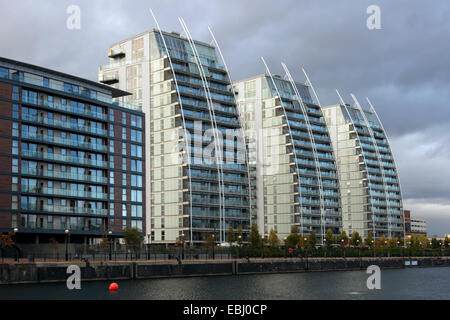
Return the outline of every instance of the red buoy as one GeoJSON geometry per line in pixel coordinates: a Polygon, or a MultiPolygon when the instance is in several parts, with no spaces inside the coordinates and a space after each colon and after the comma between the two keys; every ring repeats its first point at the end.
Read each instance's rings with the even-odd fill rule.
{"type": "Polygon", "coordinates": [[[112,291],[117,291],[118,289],[118,284],[116,283],[111,283],[109,287],[109,290],[112,291]]]}

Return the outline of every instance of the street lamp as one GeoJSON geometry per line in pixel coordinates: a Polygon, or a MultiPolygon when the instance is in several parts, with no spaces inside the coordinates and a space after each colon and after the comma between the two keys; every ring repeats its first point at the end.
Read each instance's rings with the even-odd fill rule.
{"type": "Polygon", "coordinates": [[[15,253],[16,253],[15,257],[15,261],[18,261],[18,249],[16,244],[17,240],[17,238],[16,233],[18,232],[18,228],[16,226],[14,229],[14,240],[15,250],[16,248],[15,253]]]}
{"type": "Polygon", "coordinates": [[[264,236],[261,236],[261,256],[264,260],[264,236]]]}
{"type": "Polygon", "coordinates": [[[345,252],[344,239],[341,239],[341,244],[343,252],[343,255],[345,259],[345,252]]]}
{"type": "Polygon", "coordinates": [[[240,235],[238,235],[238,260],[240,257],[240,252],[242,244],[242,236],[240,235]]]}
{"type": "Polygon", "coordinates": [[[182,250],[182,254],[181,259],[184,259],[184,246],[185,242],[184,235],[185,237],[184,233],[180,236],[182,237],[181,240],[182,250]]]}
{"type": "Polygon", "coordinates": [[[65,229],[65,238],[66,242],[65,251],[65,260],[68,261],[68,243],[70,240],[70,233],[69,229],[65,229]]]}
{"type": "Polygon", "coordinates": [[[215,257],[215,253],[214,251],[215,247],[214,249],[215,245],[215,234],[212,234],[213,241],[212,252],[212,257],[214,261],[215,257]]]}
{"type": "Polygon", "coordinates": [[[147,234],[147,260],[150,260],[150,234],[147,234]]]}
{"type": "Polygon", "coordinates": [[[109,259],[111,262],[112,258],[112,231],[110,231],[112,230],[108,231],[109,245],[109,259]]]}
{"type": "Polygon", "coordinates": [[[285,250],[284,254],[286,259],[287,255],[287,244],[286,243],[287,237],[283,237],[285,238],[283,239],[284,241],[284,245],[285,249],[284,252],[285,250]]]}

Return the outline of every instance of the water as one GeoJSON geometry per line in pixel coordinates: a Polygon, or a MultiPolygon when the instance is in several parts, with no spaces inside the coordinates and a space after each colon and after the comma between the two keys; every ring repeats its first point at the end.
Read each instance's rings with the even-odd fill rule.
{"type": "Polygon", "coordinates": [[[104,281],[82,282],[82,290],[68,290],[65,283],[17,285],[0,285],[0,299],[129,299],[208,300],[225,299],[229,300],[276,299],[296,300],[301,299],[438,299],[450,299],[450,266],[440,268],[418,268],[381,270],[381,290],[369,290],[366,286],[366,281],[369,275],[362,271],[319,272],[279,274],[224,276],[204,277],[116,281],[119,285],[119,291],[113,294],[108,291],[109,282],[104,281]]]}

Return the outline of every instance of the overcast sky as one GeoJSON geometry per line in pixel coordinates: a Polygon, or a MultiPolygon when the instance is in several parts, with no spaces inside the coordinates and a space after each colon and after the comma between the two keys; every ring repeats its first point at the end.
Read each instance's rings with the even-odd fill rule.
{"type": "Polygon", "coordinates": [[[429,235],[450,233],[450,114],[449,110],[450,68],[450,5],[449,1],[382,1],[378,0],[330,1],[245,1],[241,0],[179,1],[105,1],[101,0],[75,1],[0,1],[0,55],[87,78],[97,81],[97,67],[108,62],[106,53],[109,45],[155,26],[147,8],[153,9],[163,30],[182,32],[177,17],[183,17],[195,39],[211,42],[207,26],[214,31],[234,80],[265,72],[260,56],[265,57],[273,73],[283,74],[280,62],[285,62],[296,80],[304,81],[300,66],[307,70],[323,105],[338,103],[334,90],[338,88],[346,101],[350,101],[349,93],[354,93],[362,103],[368,95],[377,110],[390,137],[402,184],[405,209],[410,209],[413,216],[427,218],[429,235]],[[67,9],[69,5],[78,5],[81,10],[81,29],[72,31],[66,27],[67,9]],[[381,11],[381,30],[369,30],[365,22],[369,16],[366,12],[368,5],[378,5],[381,11]]]}

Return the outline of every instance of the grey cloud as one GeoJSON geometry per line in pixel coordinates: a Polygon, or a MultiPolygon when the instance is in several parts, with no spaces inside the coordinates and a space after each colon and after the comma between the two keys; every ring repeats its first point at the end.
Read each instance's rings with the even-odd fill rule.
{"type": "Polygon", "coordinates": [[[1,56],[25,61],[96,80],[98,66],[107,63],[106,53],[108,45],[154,27],[148,8],[153,8],[163,29],[170,31],[182,31],[176,17],[183,17],[195,38],[209,42],[208,24],[213,29],[235,80],[265,72],[260,56],[265,57],[274,73],[282,74],[281,61],[286,63],[295,78],[304,81],[300,66],[306,68],[324,105],[339,102],[333,90],[337,87],[349,102],[349,92],[355,93],[362,103],[366,95],[370,97],[394,141],[394,151],[399,159],[399,168],[404,187],[405,198],[450,199],[449,176],[444,170],[450,165],[446,128],[450,125],[449,98],[450,76],[448,69],[450,62],[450,5],[444,0],[428,3],[421,1],[352,0],[340,1],[237,1],[176,1],[172,0],[158,1],[108,1],[104,0],[28,1],[1,1],[0,6],[0,25],[5,32],[0,33],[1,56]],[[381,30],[367,30],[366,25],[366,7],[375,3],[381,7],[381,30]],[[71,3],[81,7],[81,30],[70,31],[66,27],[66,9],[71,3]]]}

